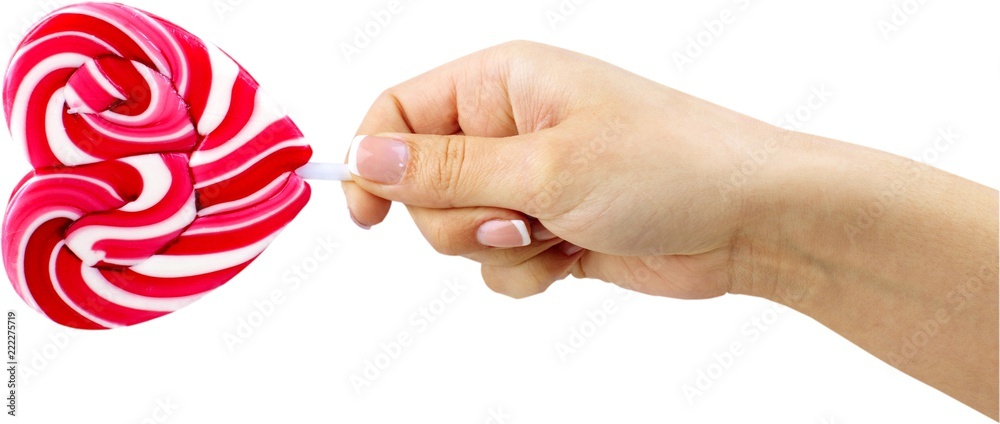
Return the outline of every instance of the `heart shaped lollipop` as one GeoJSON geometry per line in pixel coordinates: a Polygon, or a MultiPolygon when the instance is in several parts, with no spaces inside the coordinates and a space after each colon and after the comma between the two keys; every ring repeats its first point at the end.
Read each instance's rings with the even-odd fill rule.
{"type": "Polygon", "coordinates": [[[257,257],[308,201],[310,188],[294,171],[308,162],[312,151],[293,122],[263,95],[254,79],[225,53],[171,23],[142,11],[118,4],[88,3],[57,9],[33,28],[17,48],[4,81],[4,109],[12,138],[24,146],[33,169],[14,189],[3,223],[3,260],[15,290],[27,303],[61,325],[95,330],[135,324],[175,311],[231,279],[257,257]]]}

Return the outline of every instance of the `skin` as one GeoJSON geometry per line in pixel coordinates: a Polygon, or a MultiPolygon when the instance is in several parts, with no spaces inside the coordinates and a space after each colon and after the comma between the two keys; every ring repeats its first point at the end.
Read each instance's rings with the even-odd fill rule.
{"type": "Polygon", "coordinates": [[[595,278],[646,294],[679,298],[708,298],[730,293],[762,297],[798,309],[893,366],[997,420],[998,416],[998,194],[995,190],[897,156],[859,146],[778,128],[669,88],[590,57],[536,43],[511,42],[467,56],[387,90],[374,103],[358,131],[402,141],[409,147],[409,161],[399,184],[381,184],[358,176],[343,185],[353,219],[365,228],[382,222],[392,201],[405,204],[423,235],[440,253],[463,256],[481,263],[484,281],[492,290],[518,298],[539,293],[563,277],[595,278]],[[475,237],[478,226],[492,219],[523,219],[536,231],[531,245],[504,249],[482,246],[475,237]],[[557,238],[538,241],[545,228],[557,238]]]}

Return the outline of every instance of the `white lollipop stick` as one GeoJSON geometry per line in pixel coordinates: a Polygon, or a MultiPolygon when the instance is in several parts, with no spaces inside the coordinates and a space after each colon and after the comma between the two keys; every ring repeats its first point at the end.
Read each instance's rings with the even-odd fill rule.
{"type": "Polygon", "coordinates": [[[339,163],[326,163],[310,162],[294,171],[301,177],[307,179],[337,181],[351,181],[352,177],[347,164],[339,163]]]}

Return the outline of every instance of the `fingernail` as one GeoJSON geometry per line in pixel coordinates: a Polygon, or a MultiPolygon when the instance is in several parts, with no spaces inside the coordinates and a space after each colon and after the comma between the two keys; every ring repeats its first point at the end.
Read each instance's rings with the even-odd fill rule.
{"type": "Polygon", "coordinates": [[[359,135],[353,139],[348,157],[348,165],[351,173],[382,184],[396,184],[400,182],[404,175],[409,156],[408,145],[398,140],[372,136],[359,135]]]}
{"type": "Polygon", "coordinates": [[[539,222],[534,222],[532,229],[532,236],[535,240],[542,241],[547,241],[552,239],[557,236],[549,230],[542,224],[539,222]]]}
{"type": "Polygon", "coordinates": [[[492,220],[481,224],[477,231],[477,239],[479,243],[488,246],[505,248],[525,246],[530,244],[530,238],[524,221],[520,220],[492,220]]]}
{"type": "Polygon", "coordinates": [[[371,226],[365,225],[359,222],[355,217],[352,211],[349,208],[349,215],[351,219],[354,223],[355,224],[362,229],[366,230],[370,230],[371,226]]]}
{"type": "Polygon", "coordinates": [[[583,248],[575,245],[567,241],[565,241],[561,243],[560,242],[559,247],[566,256],[571,256],[576,253],[581,251],[583,248]]]}

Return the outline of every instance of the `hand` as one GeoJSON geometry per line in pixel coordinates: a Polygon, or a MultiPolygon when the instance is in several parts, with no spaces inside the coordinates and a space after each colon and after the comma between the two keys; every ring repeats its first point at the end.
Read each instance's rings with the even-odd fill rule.
{"type": "Polygon", "coordinates": [[[382,221],[393,199],[406,205],[423,235],[441,253],[464,256],[482,263],[483,279],[493,290],[519,298],[538,293],[568,274],[599,279],[649,294],[683,298],[704,298],[722,295],[730,289],[732,252],[743,236],[749,187],[728,183],[747,152],[762,149],[765,142],[780,137],[779,129],[671,89],[595,59],[548,46],[517,41],[475,53],[387,90],[373,104],[358,133],[379,135],[357,140],[352,154],[357,182],[344,184],[352,217],[365,228],[382,221]],[[518,227],[531,231],[530,244],[522,246],[526,235],[518,227]]]}
{"type": "Polygon", "coordinates": [[[516,297],[534,295],[568,274],[605,280],[644,293],[682,298],[707,298],[728,292],[755,295],[786,304],[810,316],[895,367],[996,419],[1000,414],[997,401],[997,311],[998,204],[997,191],[903,158],[825,138],[782,130],[678,92],[592,58],[541,45],[517,41],[476,53],[387,90],[372,106],[358,133],[375,135],[355,139],[348,160],[356,181],[343,185],[354,220],[364,227],[381,222],[393,200],[405,204],[424,235],[438,251],[481,261],[484,279],[493,290],[516,297]]]}

